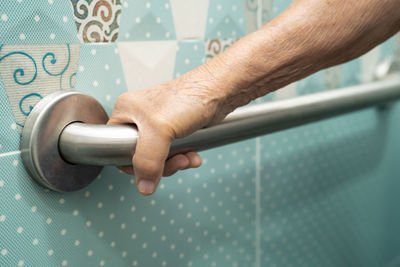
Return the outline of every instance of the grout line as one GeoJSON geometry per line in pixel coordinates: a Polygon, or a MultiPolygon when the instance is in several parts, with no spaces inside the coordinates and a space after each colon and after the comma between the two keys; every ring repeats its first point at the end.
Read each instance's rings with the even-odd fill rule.
{"type": "Polygon", "coordinates": [[[261,140],[259,136],[257,139],[256,137],[256,148],[255,159],[256,157],[255,166],[256,170],[255,185],[255,204],[256,208],[255,221],[256,226],[255,233],[255,258],[256,256],[255,263],[255,267],[261,267],[261,260],[260,262],[261,254],[261,227],[260,223],[261,203],[260,193],[261,179],[261,140]]]}
{"type": "Polygon", "coordinates": [[[22,152],[18,150],[18,151],[7,152],[5,153],[0,154],[0,157],[5,157],[15,155],[17,155],[21,153],[22,152]]]}

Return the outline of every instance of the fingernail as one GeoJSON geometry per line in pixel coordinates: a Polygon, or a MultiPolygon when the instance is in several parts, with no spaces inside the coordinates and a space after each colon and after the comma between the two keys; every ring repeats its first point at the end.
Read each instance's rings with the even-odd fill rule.
{"type": "Polygon", "coordinates": [[[138,189],[140,193],[148,195],[154,193],[155,189],[155,185],[153,181],[149,180],[140,180],[138,184],[138,189]]]}

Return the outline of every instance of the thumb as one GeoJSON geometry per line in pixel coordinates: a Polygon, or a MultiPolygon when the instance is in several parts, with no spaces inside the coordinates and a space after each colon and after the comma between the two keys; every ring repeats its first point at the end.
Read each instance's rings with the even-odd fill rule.
{"type": "Polygon", "coordinates": [[[164,165],[169,153],[170,145],[172,139],[168,136],[160,134],[160,131],[156,131],[149,128],[143,128],[139,130],[139,136],[133,160],[133,165],[136,178],[136,184],[139,192],[145,195],[150,195],[154,193],[160,181],[164,169],[164,165]]]}

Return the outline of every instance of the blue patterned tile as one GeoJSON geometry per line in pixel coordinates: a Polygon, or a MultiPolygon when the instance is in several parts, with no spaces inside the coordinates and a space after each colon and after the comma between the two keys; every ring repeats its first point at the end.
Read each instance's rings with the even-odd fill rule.
{"type": "MultiPolygon", "coordinates": [[[[261,160],[262,164],[261,181],[261,225],[263,232],[261,243],[263,252],[262,261],[265,265],[285,266],[290,264],[298,266],[381,266],[390,258],[382,259],[376,249],[379,241],[383,244],[389,240],[381,233],[386,229],[380,222],[380,211],[384,205],[381,191],[387,179],[392,180],[396,175],[393,168],[386,174],[388,162],[381,159],[392,149],[387,142],[393,142],[393,139],[388,139],[388,132],[397,131],[389,112],[378,113],[373,109],[344,116],[274,134],[261,138],[261,160]]],[[[391,216],[393,220],[398,221],[398,216],[391,216]]]]}
{"type": "Polygon", "coordinates": [[[361,72],[360,63],[360,59],[356,59],[342,65],[341,66],[342,69],[341,86],[344,87],[360,84],[360,70],[361,72]]]}
{"type": "Polygon", "coordinates": [[[156,194],[150,197],[144,197],[137,192],[134,178],[120,173],[115,167],[107,167],[95,181],[83,191],[65,194],[50,192],[35,184],[25,172],[19,154],[8,156],[0,156],[0,201],[4,203],[0,209],[0,262],[6,266],[14,266],[20,261],[24,261],[25,266],[80,266],[83,262],[88,266],[158,266],[169,265],[186,266],[223,265],[226,261],[235,266],[251,266],[254,259],[254,249],[252,245],[254,238],[254,197],[253,140],[239,144],[203,153],[205,164],[201,169],[184,172],[163,180],[156,194]]]}
{"type": "Polygon", "coordinates": [[[206,39],[216,39],[233,38],[237,38],[241,37],[247,33],[245,13],[245,9],[243,1],[239,0],[215,0],[210,3],[208,14],[206,35],[206,39]]]}
{"type": "Polygon", "coordinates": [[[81,92],[88,94],[96,98],[103,106],[110,116],[114,105],[114,104],[119,95],[127,91],[124,77],[119,55],[119,51],[116,44],[82,44],[81,49],[80,58],[76,82],[75,90],[81,92]]]}
{"type": "Polygon", "coordinates": [[[179,76],[189,71],[190,71],[204,63],[206,59],[205,56],[205,49],[204,42],[199,40],[195,40],[191,41],[178,41],[178,47],[176,57],[175,69],[174,74],[175,77],[179,76]]]}
{"type": "Polygon", "coordinates": [[[7,44],[36,44],[41,43],[45,44],[54,43],[78,43],[76,26],[74,24],[73,12],[69,1],[40,0],[36,1],[14,1],[9,0],[0,2],[0,43],[7,44]]]}
{"type": "Polygon", "coordinates": [[[319,92],[324,90],[323,76],[321,71],[319,72],[314,74],[298,82],[298,95],[304,95],[319,92]]]}
{"type": "Polygon", "coordinates": [[[176,39],[172,14],[169,0],[149,0],[129,1],[125,0],[123,4],[119,41],[142,41],[149,40],[147,41],[162,40],[171,40],[176,39]]]}

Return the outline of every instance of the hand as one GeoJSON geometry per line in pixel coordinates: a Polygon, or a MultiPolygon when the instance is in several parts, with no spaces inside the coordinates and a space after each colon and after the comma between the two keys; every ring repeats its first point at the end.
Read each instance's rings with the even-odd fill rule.
{"type": "Polygon", "coordinates": [[[200,156],[195,152],[180,153],[168,158],[171,140],[189,135],[199,129],[221,120],[226,116],[221,109],[223,101],[212,88],[211,82],[198,77],[207,76],[205,71],[198,70],[180,77],[176,79],[141,91],[124,93],[117,100],[111,117],[108,124],[135,124],[138,129],[139,136],[134,157],[132,161],[133,166],[120,167],[125,173],[135,174],[137,188],[143,195],[150,195],[154,193],[162,176],[171,176],[179,170],[198,167],[202,164],[200,156]]]}

